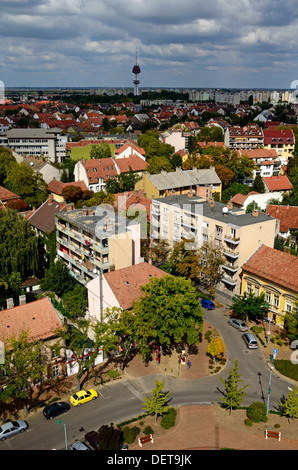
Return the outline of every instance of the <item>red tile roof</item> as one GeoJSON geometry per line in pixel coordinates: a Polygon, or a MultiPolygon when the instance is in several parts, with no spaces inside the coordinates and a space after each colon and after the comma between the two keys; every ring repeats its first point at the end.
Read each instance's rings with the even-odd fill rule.
{"type": "Polygon", "coordinates": [[[251,159],[268,158],[275,158],[279,157],[275,149],[256,148],[258,149],[239,149],[238,152],[240,158],[243,154],[244,155],[251,159]]]}
{"type": "Polygon", "coordinates": [[[115,200],[113,205],[117,211],[126,211],[130,206],[133,211],[138,211],[146,209],[147,213],[147,218],[150,222],[150,210],[152,201],[146,197],[142,191],[138,190],[136,191],[132,191],[121,193],[114,194],[115,200]]]}
{"type": "Polygon", "coordinates": [[[266,209],[266,213],[271,216],[279,220],[280,220],[280,232],[288,232],[289,229],[294,230],[298,230],[298,206],[292,206],[286,205],[288,206],[276,205],[267,205],[266,209]]]}
{"type": "Polygon", "coordinates": [[[41,340],[45,340],[55,336],[57,336],[55,331],[62,328],[62,323],[59,319],[51,302],[47,297],[34,301],[27,304],[1,311],[0,320],[0,336],[3,341],[11,337],[18,339],[22,331],[28,331],[28,341],[31,342],[41,340]]]}
{"type": "Polygon", "coordinates": [[[87,191],[88,189],[84,181],[80,181],[65,183],[61,182],[57,180],[53,179],[48,185],[48,190],[53,193],[58,195],[62,195],[62,191],[65,187],[70,186],[76,186],[81,188],[83,192],[84,191],[87,191]]]}
{"type": "Polygon", "coordinates": [[[88,180],[89,184],[94,184],[98,183],[98,178],[102,178],[105,182],[108,178],[117,177],[118,173],[115,162],[113,158],[103,158],[101,159],[81,160],[80,163],[84,166],[88,180]]]}
{"type": "Polygon", "coordinates": [[[120,171],[120,173],[128,173],[131,168],[133,172],[146,171],[148,165],[146,161],[145,161],[141,158],[135,155],[133,155],[127,158],[119,158],[115,159],[115,162],[118,167],[120,171]]]}
{"type": "Polygon", "coordinates": [[[292,130],[290,129],[264,129],[264,145],[279,144],[293,145],[294,143],[294,135],[292,130]]]}
{"type": "Polygon", "coordinates": [[[140,289],[145,284],[149,283],[151,277],[156,277],[160,278],[166,275],[166,273],[158,268],[145,262],[125,268],[109,272],[104,274],[104,277],[108,283],[117,299],[122,309],[131,309],[133,305],[143,294],[140,289]]]}
{"type": "Polygon", "coordinates": [[[260,277],[266,280],[274,283],[298,293],[298,258],[294,256],[276,249],[261,245],[259,249],[243,264],[242,269],[244,271],[260,277]]]}
{"type": "Polygon", "coordinates": [[[290,191],[294,188],[286,175],[278,175],[276,176],[268,177],[264,177],[263,179],[268,188],[269,192],[278,191],[290,191]]]}
{"type": "Polygon", "coordinates": [[[3,202],[7,202],[8,200],[21,199],[20,196],[19,196],[5,188],[1,186],[0,187],[0,200],[3,202]]]}

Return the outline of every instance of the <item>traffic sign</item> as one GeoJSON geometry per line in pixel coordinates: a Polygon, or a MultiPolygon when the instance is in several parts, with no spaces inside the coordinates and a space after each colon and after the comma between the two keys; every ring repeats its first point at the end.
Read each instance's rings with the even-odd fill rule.
{"type": "Polygon", "coordinates": [[[277,349],[273,349],[273,358],[275,359],[277,353],[277,349]]]}

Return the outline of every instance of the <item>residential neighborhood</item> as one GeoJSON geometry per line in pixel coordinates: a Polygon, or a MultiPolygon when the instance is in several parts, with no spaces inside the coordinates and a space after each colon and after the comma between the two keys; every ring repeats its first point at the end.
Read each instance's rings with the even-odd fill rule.
{"type": "MultiPolygon", "coordinates": [[[[92,399],[105,397],[104,380],[120,379],[115,384],[141,376],[177,378],[182,382],[226,374],[232,365],[227,359],[227,352],[243,365],[247,353],[252,368],[257,354],[262,353],[264,377],[270,369],[272,351],[280,346],[280,360],[291,362],[292,343],[298,340],[297,304],[298,206],[297,160],[298,105],[289,101],[271,100],[270,93],[250,91],[230,93],[214,91],[172,91],[171,99],[164,97],[162,90],[137,96],[112,93],[50,91],[44,93],[33,91],[26,99],[16,92],[0,106],[0,236],[2,251],[0,258],[0,344],[5,352],[0,358],[0,420],[6,421],[14,405],[16,416],[24,408],[27,416],[31,417],[37,407],[48,406],[55,397],[56,387],[66,390],[63,402],[73,393],[96,388],[92,399]],[[239,332],[232,330],[228,321],[230,317],[243,322],[256,341],[258,351],[253,351],[239,332]],[[284,106],[284,121],[280,120],[279,106],[284,106]]],[[[254,391],[258,381],[245,366],[240,372],[254,391]]],[[[292,370],[289,376],[283,361],[279,375],[296,383],[298,378],[292,370]]],[[[139,398],[141,393],[129,382],[128,388],[139,398]]],[[[240,407],[225,400],[227,409],[240,407]]],[[[273,410],[282,398],[275,395],[273,410]]],[[[283,386],[273,391],[285,394],[283,386]]],[[[227,388],[222,396],[229,397],[227,388]]]]}

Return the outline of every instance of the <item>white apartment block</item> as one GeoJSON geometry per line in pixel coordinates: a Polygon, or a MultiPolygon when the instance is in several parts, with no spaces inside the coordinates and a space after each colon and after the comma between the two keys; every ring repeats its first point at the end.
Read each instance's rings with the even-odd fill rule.
{"type": "Polygon", "coordinates": [[[151,212],[151,236],[153,240],[167,240],[171,246],[182,239],[193,240],[189,245],[195,249],[200,248],[204,242],[212,242],[221,249],[225,259],[222,269],[222,279],[216,288],[230,295],[240,293],[241,279],[241,267],[248,257],[262,244],[273,248],[275,236],[279,233],[279,221],[261,212],[256,211],[246,214],[245,210],[224,205],[211,199],[207,200],[196,196],[191,191],[189,194],[152,199],[151,212]]]}
{"type": "Polygon", "coordinates": [[[66,144],[68,141],[68,136],[63,134],[61,129],[55,128],[47,130],[48,129],[18,128],[14,128],[5,132],[0,135],[0,146],[9,148],[18,155],[23,157],[34,156],[45,158],[51,162],[56,162],[61,163],[65,157],[66,144]]]}

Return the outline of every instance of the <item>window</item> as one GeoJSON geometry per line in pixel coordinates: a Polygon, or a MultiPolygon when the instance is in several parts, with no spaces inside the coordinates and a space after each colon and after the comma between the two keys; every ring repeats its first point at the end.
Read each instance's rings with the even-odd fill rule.
{"type": "Polygon", "coordinates": [[[60,374],[60,367],[59,365],[55,365],[53,366],[52,367],[52,378],[58,377],[60,374]]]}
{"type": "Polygon", "coordinates": [[[292,302],[288,300],[286,302],[286,310],[287,312],[291,312],[292,310],[292,302]]]}
{"type": "Polygon", "coordinates": [[[279,296],[275,294],[274,295],[274,299],[273,304],[275,308],[278,308],[279,306],[279,296]]]}
{"type": "Polygon", "coordinates": [[[230,230],[230,234],[232,238],[235,238],[236,236],[236,229],[232,228],[230,230]]]}
{"type": "Polygon", "coordinates": [[[266,292],[266,301],[269,305],[271,302],[271,293],[270,292],[266,292]]]}

